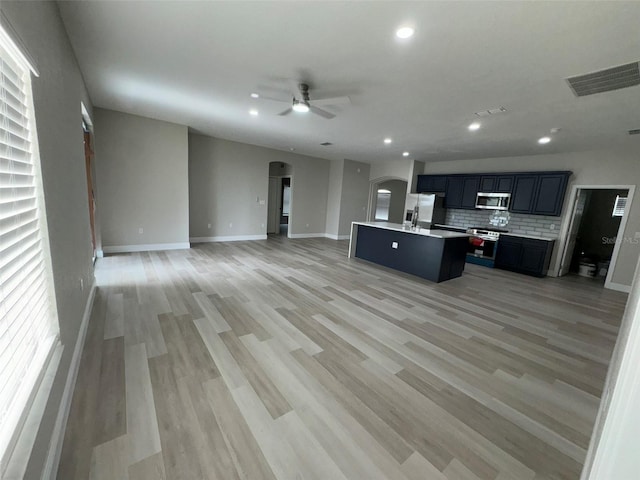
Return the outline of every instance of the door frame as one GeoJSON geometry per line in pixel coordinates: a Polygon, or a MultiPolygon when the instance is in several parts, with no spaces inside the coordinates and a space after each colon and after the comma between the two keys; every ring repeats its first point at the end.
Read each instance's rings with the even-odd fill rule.
{"type": "MultiPolygon", "coordinates": [[[[561,232],[559,238],[559,247],[554,267],[554,272],[555,276],[559,275],[563,258],[566,254],[566,249],[568,245],[571,225],[573,221],[575,212],[577,195],[579,190],[615,190],[624,189],[628,190],[627,205],[619,226],[617,238],[623,238],[632,204],[635,191],[635,185],[573,185],[571,191],[568,204],[570,209],[565,216],[561,226],[561,232]]],[[[614,290],[623,291],[628,293],[629,287],[611,282],[619,254],[620,248],[624,241],[616,241],[613,251],[610,265],[605,280],[605,288],[614,290]]]]}
{"type": "MultiPolygon", "coordinates": [[[[366,217],[367,221],[375,221],[375,206],[377,202],[377,193],[378,185],[387,181],[393,180],[397,180],[402,181],[407,183],[407,191],[405,195],[410,193],[409,192],[411,184],[405,178],[394,176],[386,176],[382,177],[379,177],[375,179],[370,179],[369,197],[366,217]]],[[[405,200],[405,206],[406,204],[406,198],[405,200]]]]}

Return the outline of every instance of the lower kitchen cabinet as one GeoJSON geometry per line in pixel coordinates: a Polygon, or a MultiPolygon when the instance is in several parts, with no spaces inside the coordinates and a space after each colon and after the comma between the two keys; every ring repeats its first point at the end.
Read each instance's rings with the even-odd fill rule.
{"type": "Polygon", "coordinates": [[[495,261],[495,267],[529,275],[543,277],[547,274],[555,241],[551,241],[503,235],[499,237],[495,261]]]}

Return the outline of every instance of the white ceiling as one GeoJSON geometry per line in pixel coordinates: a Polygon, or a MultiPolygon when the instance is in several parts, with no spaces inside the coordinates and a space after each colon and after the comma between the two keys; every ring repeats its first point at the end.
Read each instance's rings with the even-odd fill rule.
{"type": "Polygon", "coordinates": [[[186,125],[197,133],[332,159],[345,158],[373,163],[401,159],[406,149],[413,158],[425,161],[566,152],[603,148],[630,142],[640,146],[640,136],[627,136],[627,130],[640,128],[640,86],[578,98],[570,91],[565,78],[640,60],[640,2],[381,2],[184,2],[75,1],[58,3],[94,105],[186,125]],[[325,108],[338,115],[332,121],[310,114],[275,115],[288,105],[250,97],[251,91],[287,99],[290,81],[308,81],[312,98],[349,95],[352,105],[325,108]],[[509,112],[480,120],[483,128],[473,134],[466,129],[476,111],[504,106],[509,112]],[[414,25],[416,33],[412,39],[400,41],[393,34],[402,24],[414,25]],[[537,145],[537,139],[556,127],[562,129],[546,146],[537,145]],[[260,111],[256,118],[247,113],[252,107],[260,111]],[[382,144],[385,136],[394,138],[390,146],[382,144]],[[327,140],[334,146],[319,146],[327,140]]]}

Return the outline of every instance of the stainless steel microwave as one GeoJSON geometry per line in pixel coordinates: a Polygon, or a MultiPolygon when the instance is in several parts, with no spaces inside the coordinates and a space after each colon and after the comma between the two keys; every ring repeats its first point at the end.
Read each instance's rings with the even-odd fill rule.
{"type": "Polygon", "coordinates": [[[476,209],[502,210],[508,210],[511,195],[508,193],[486,193],[478,192],[476,200],[476,209]]]}

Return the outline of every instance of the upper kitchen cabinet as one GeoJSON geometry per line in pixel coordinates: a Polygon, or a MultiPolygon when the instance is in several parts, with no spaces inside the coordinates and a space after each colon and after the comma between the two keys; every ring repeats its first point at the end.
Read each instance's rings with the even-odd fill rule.
{"type": "Polygon", "coordinates": [[[534,174],[529,175],[518,175],[515,177],[514,188],[512,194],[509,211],[517,213],[532,213],[532,209],[534,204],[534,200],[536,195],[536,188],[538,184],[538,176],[534,174]]]}
{"type": "Polygon", "coordinates": [[[525,213],[539,215],[560,216],[569,176],[572,172],[543,172],[543,173],[515,175],[514,186],[509,211],[517,213],[525,213]]]}
{"type": "Polygon", "coordinates": [[[568,180],[569,174],[565,173],[552,173],[540,175],[538,180],[537,193],[532,213],[536,214],[556,216],[560,215],[568,180]]]}
{"type": "Polygon", "coordinates": [[[416,188],[417,193],[443,193],[446,191],[447,181],[447,175],[418,175],[418,178],[416,188]]]}
{"type": "Polygon", "coordinates": [[[465,176],[463,180],[463,188],[462,195],[461,208],[466,209],[475,209],[477,194],[479,190],[480,182],[481,178],[478,176],[465,176]]]}
{"type": "Polygon", "coordinates": [[[513,188],[514,175],[483,175],[480,179],[480,185],[478,191],[484,193],[511,193],[513,188]]]}
{"type": "Polygon", "coordinates": [[[466,209],[475,209],[477,192],[480,185],[480,176],[463,175],[448,176],[445,194],[445,207],[449,208],[466,209]]]}

